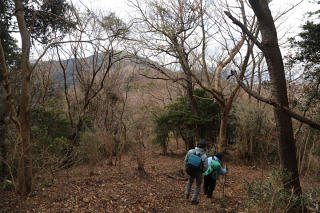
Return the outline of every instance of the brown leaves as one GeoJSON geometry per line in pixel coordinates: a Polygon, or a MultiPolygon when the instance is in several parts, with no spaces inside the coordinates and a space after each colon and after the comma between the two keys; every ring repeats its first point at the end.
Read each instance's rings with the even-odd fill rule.
{"type": "Polygon", "coordinates": [[[198,206],[190,206],[190,200],[185,199],[185,191],[186,181],[180,180],[186,177],[178,176],[179,171],[183,163],[183,159],[167,157],[159,155],[157,156],[150,156],[145,169],[148,175],[143,177],[139,176],[132,163],[127,157],[119,170],[119,168],[106,165],[106,163],[99,167],[94,168],[96,172],[89,175],[87,167],[80,167],[69,171],[68,175],[63,171],[56,177],[54,183],[50,187],[40,186],[36,187],[32,197],[25,200],[13,194],[13,192],[3,192],[6,196],[0,196],[0,208],[5,209],[3,205],[11,211],[44,212],[154,212],[211,212],[220,211],[229,212],[240,211],[244,200],[245,192],[242,186],[242,182],[243,178],[256,180],[262,175],[257,171],[252,171],[249,167],[230,165],[226,182],[225,191],[226,196],[222,198],[222,176],[219,180],[214,193],[214,199],[209,199],[200,192],[198,206]]]}

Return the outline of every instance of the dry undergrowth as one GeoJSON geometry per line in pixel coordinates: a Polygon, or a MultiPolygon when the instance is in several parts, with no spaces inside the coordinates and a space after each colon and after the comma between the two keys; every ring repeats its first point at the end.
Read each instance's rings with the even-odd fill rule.
{"type": "Polygon", "coordinates": [[[245,198],[246,194],[243,184],[243,180],[252,181],[258,181],[263,177],[265,173],[253,167],[237,165],[228,165],[229,169],[225,184],[225,195],[222,193],[224,177],[221,177],[214,193],[214,199],[210,200],[201,193],[199,197],[199,206],[193,206],[185,199],[184,192],[186,182],[183,172],[183,154],[178,155],[164,156],[156,153],[148,152],[145,168],[147,175],[143,176],[139,175],[136,169],[136,163],[132,158],[128,157],[124,158],[120,167],[109,166],[106,162],[102,162],[94,167],[94,172],[87,166],[83,166],[72,169],[59,172],[54,179],[53,183],[49,183],[45,182],[45,178],[39,179],[32,194],[26,199],[19,198],[12,192],[1,192],[0,203],[0,212],[172,212],[176,213],[183,212],[241,212],[244,208],[245,198]]]}

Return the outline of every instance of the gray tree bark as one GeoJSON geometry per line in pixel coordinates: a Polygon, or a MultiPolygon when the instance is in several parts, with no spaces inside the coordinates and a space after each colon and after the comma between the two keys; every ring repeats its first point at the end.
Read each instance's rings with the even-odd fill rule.
{"type": "MultiPolygon", "coordinates": [[[[255,14],[259,21],[262,39],[260,43],[246,28],[246,27],[237,20],[229,13],[225,12],[228,17],[246,33],[249,37],[262,51],[264,53],[268,68],[271,85],[272,101],[280,105],[281,107],[274,106],[274,112],[277,134],[279,145],[279,153],[282,176],[282,181],[283,185],[286,190],[292,190],[296,196],[301,197],[302,193],[299,177],[296,154],[295,140],[294,140],[291,116],[287,113],[285,109],[289,109],[286,82],[283,62],[281,52],[279,47],[277,33],[273,18],[270,10],[268,4],[269,1],[265,0],[248,0],[255,14]]],[[[288,212],[297,212],[298,209],[291,207],[288,212]]]]}
{"type": "Polygon", "coordinates": [[[20,122],[20,132],[18,132],[18,158],[17,181],[18,185],[17,188],[17,192],[20,194],[25,195],[30,193],[32,189],[32,168],[31,149],[30,128],[31,124],[30,103],[30,81],[31,73],[29,61],[30,51],[31,46],[30,35],[29,31],[28,31],[24,17],[24,10],[23,5],[21,0],[15,0],[15,13],[17,20],[22,42],[22,53],[21,57],[22,67],[21,73],[22,81],[21,89],[20,112],[19,118],[20,122]]]}
{"type": "MultiPolygon", "coordinates": [[[[285,107],[289,107],[288,101],[285,75],[283,61],[278,42],[277,33],[272,15],[268,5],[268,1],[264,0],[248,0],[253,9],[259,21],[262,39],[262,50],[265,55],[272,87],[271,88],[272,96],[276,102],[285,107]]],[[[297,165],[295,141],[294,142],[292,123],[291,117],[282,109],[274,107],[274,114],[276,123],[276,127],[279,144],[279,152],[281,169],[285,174],[282,179],[284,187],[289,190],[294,189],[295,194],[301,195],[301,189],[297,165]]]]}

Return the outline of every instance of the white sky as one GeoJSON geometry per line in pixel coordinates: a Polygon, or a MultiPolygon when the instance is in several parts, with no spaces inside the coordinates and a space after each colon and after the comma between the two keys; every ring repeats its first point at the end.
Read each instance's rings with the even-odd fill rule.
{"type": "MultiPolygon", "coordinates": [[[[78,5],[85,4],[88,8],[94,11],[109,12],[114,12],[121,18],[125,20],[129,18],[129,14],[133,14],[133,10],[129,6],[128,0],[69,0],[78,5]]],[[[298,33],[299,28],[305,21],[305,17],[306,12],[314,11],[318,5],[310,3],[311,0],[302,0],[303,1],[299,6],[295,8],[291,11],[285,16],[284,23],[281,23],[281,27],[284,32],[289,33],[285,36],[292,37],[298,33]]],[[[274,16],[279,12],[283,11],[301,1],[301,0],[272,0],[271,5],[271,10],[274,16]]],[[[233,0],[229,0],[230,3],[233,0]]]]}
{"type": "Polygon", "coordinates": [[[94,11],[97,10],[99,10],[107,12],[114,12],[120,17],[124,19],[128,17],[129,16],[127,16],[130,11],[130,7],[128,5],[128,1],[126,0],[69,0],[71,1],[75,4],[77,5],[81,5],[81,3],[85,5],[90,9],[94,11]]]}
{"type": "MultiPolygon", "coordinates": [[[[91,9],[96,10],[100,10],[109,12],[110,11],[114,12],[119,16],[122,18],[126,18],[130,12],[130,8],[128,5],[128,0],[69,0],[76,4],[80,4],[80,2],[81,2],[86,5],[91,9]]],[[[311,5],[310,0],[303,0],[303,2],[296,8],[291,12],[292,16],[290,16],[290,20],[293,20],[293,22],[301,22],[303,19],[303,14],[304,14],[309,11],[315,10],[317,6],[316,4],[312,4],[311,5]]],[[[273,14],[277,11],[282,11],[286,9],[300,1],[301,0],[273,0],[271,4],[273,14]]]]}
{"type": "MultiPolygon", "coordinates": [[[[118,16],[124,20],[128,20],[131,14],[133,16],[133,10],[134,9],[130,8],[128,0],[67,0],[78,6],[83,9],[85,4],[90,10],[98,12],[99,11],[106,14],[109,12],[115,12],[117,16],[118,16]]],[[[282,38],[284,42],[290,37],[297,35],[299,28],[306,20],[303,16],[308,12],[313,11],[319,9],[317,4],[311,4],[309,0],[303,0],[303,2],[297,7],[288,13],[281,26],[277,28],[278,32],[278,36],[285,35],[286,38],[282,38]]],[[[272,0],[271,6],[271,10],[274,15],[281,11],[283,11],[302,0],[272,0]]],[[[229,0],[227,1],[231,2],[234,0],[229,0]]],[[[21,38],[17,38],[19,42],[21,38]]]]}

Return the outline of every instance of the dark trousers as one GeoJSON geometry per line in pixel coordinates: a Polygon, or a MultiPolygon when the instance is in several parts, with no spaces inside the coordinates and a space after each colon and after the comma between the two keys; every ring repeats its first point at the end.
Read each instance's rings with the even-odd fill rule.
{"type": "Polygon", "coordinates": [[[207,195],[208,198],[211,198],[216,185],[216,180],[211,177],[211,175],[206,176],[205,174],[204,179],[204,184],[203,186],[204,190],[204,194],[207,195]]]}

